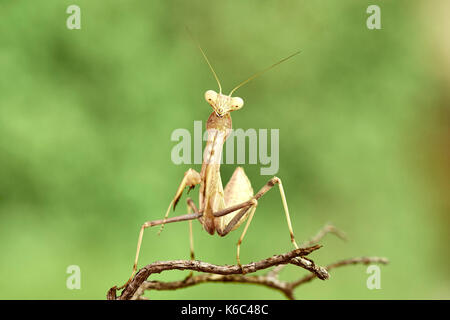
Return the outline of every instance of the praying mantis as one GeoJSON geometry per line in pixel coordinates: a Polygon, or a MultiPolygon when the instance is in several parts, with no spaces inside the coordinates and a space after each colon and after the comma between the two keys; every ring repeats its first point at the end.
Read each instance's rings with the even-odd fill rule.
{"type": "Polygon", "coordinates": [[[237,229],[243,222],[247,221],[237,244],[237,264],[242,268],[240,260],[240,247],[257,208],[259,199],[276,185],[278,186],[292,244],[298,249],[295,239],[285,194],[281,180],[277,176],[270,179],[255,195],[250,182],[242,167],[237,167],[224,189],[220,173],[220,161],[224,144],[231,132],[232,124],[230,113],[241,109],[244,104],[243,98],[233,97],[234,92],[248,82],[283,62],[300,53],[300,51],[296,52],[265,69],[255,74],[235,87],[228,95],[222,93],[222,87],[218,77],[204,51],[194,39],[198,47],[210,69],[219,87],[219,93],[209,89],[205,94],[205,99],[213,110],[208,119],[206,126],[208,134],[206,146],[204,150],[202,167],[200,173],[191,168],[186,171],[174,197],[171,201],[163,219],[145,222],[141,227],[139,235],[135,259],[130,279],[120,289],[125,287],[132,279],[137,269],[139,255],[145,228],[161,225],[158,235],[162,230],[165,224],[183,221],[189,221],[190,253],[191,260],[195,259],[193,242],[192,225],[192,220],[197,219],[208,233],[212,235],[216,232],[222,237],[237,229]],[[175,208],[186,188],[192,189],[199,184],[199,209],[191,199],[187,198],[187,214],[169,218],[170,210],[175,208]]]}

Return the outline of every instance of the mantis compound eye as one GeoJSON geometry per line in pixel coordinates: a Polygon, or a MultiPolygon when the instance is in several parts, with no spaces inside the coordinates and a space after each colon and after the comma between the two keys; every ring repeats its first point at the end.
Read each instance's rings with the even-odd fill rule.
{"type": "Polygon", "coordinates": [[[215,102],[217,98],[217,94],[216,92],[212,90],[209,90],[205,92],[205,100],[209,103],[211,104],[215,102]]]}
{"type": "Polygon", "coordinates": [[[233,97],[231,100],[231,106],[233,111],[241,109],[243,107],[244,103],[243,99],[239,97],[233,97]]]}

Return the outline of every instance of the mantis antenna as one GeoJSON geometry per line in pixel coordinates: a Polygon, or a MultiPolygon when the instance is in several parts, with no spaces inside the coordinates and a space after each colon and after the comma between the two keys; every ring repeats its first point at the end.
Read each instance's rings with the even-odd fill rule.
{"type": "Polygon", "coordinates": [[[242,82],[231,91],[229,95],[230,96],[239,88],[250,81],[258,77],[264,73],[268,71],[276,66],[289,59],[302,52],[300,51],[298,51],[279,61],[267,68],[253,75],[244,81],[242,82]]]}
{"type": "Polygon", "coordinates": [[[186,29],[191,38],[197,46],[201,52],[208,65],[214,76],[218,84],[220,93],[222,93],[222,88],[219,80],[218,77],[205,53],[201,47],[199,43],[194,37],[187,26],[186,25],[186,29]]]}

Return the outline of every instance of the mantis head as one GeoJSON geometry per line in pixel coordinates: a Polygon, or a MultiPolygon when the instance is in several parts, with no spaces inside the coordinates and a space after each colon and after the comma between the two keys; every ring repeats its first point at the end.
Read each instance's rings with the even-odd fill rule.
{"type": "Polygon", "coordinates": [[[233,97],[230,95],[225,95],[221,93],[218,93],[212,90],[205,91],[205,99],[211,106],[217,115],[217,116],[221,117],[229,113],[229,112],[241,109],[243,107],[244,103],[243,99],[239,97],[233,97]]]}

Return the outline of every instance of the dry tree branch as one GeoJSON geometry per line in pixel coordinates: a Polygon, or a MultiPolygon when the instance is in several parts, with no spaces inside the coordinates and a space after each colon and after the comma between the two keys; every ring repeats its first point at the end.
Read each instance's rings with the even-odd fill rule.
{"type": "MultiPolygon", "coordinates": [[[[238,283],[246,283],[259,285],[275,289],[284,294],[288,299],[293,300],[295,299],[294,290],[299,286],[316,278],[318,276],[312,273],[305,276],[296,281],[291,282],[279,280],[277,276],[273,276],[268,273],[260,276],[247,276],[239,274],[226,275],[214,274],[203,274],[186,278],[185,280],[169,282],[153,281],[144,281],[132,297],[132,299],[146,299],[142,297],[146,290],[175,290],[192,286],[203,283],[212,282],[220,282],[225,283],[229,282],[238,283]]],[[[374,263],[387,264],[388,262],[387,258],[373,257],[361,257],[341,261],[325,267],[327,271],[341,266],[360,263],[361,264],[369,264],[374,263]]]]}
{"type": "Polygon", "coordinates": [[[316,278],[323,280],[329,279],[329,270],[339,267],[352,264],[364,264],[375,263],[388,264],[388,259],[377,257],[364,257],[342,260],[324,267],[317,266],[314,262],[305,256],[320,248],[320,245],[313,245],[320,241],[326,234],[333,233],[345,240],[345,235],[335,227],[328,224],[323,228],[310,240],[302,244],[301,248],[242,266],[234,265],[219,266],[199,261],[187,260],[159,261],[148,265],[141,269],[124,289],[118,298],[116,295],[117,287],[111,288],[107,294],[107,299],[111,300],[146,299],[142,296],[146,290],[174,290],[188,287],[207,282],[247,283],[260,285],[275,289],[281,292],[289,299],[295,299],[294,290],[299,286],[316,278]],[[146,281],[152,273],[160,273],[167,270],[188,270],[206,273],[192,277],[192,272],[185,280],[168,282],[154,281],[146,281]],[[292,264],[308,270],[309,274],[295,281],[290,282],[279,280],[278,274],[286,264],[292,264]],[[269,268],[274,266],[275,268],[263,275],[245,275],[269,268]]]}
{"type": "MultiPolygon", "coordinates": [[[[194,260],[188,260],[158,261],[148,265],[139,270],[130,283],[124,289],[118,299],[123,300],[131,299],[144,281],[153,273],[160,273],[167,270],[188,270],[223,275],[230,275],[254,273],[259,270],[266,269],[277,265],[291,263],[295,260],[295,264],[312,272],[320,279],[328,279],[328,273],[324,268],[316,266],[312,261],[303,257],[320,248],[320,244],[309,247],[296,249],[287,253],[273,256],[253,263],[242,265],[242,269],[239,265],[231,265],[221,266],[194,260]]],[[[114,298],[117,287],[112,287],[107,294],[108,299],[114,298]]]]}

